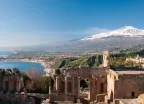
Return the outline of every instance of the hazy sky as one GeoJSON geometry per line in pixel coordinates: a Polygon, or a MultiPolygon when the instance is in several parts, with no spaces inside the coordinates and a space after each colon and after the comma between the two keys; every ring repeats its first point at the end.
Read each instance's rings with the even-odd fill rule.
{"type": "Polygon", "coordinates": [[[89,36],[93,35],[93,34],[113,29],[119,28],[126,25],[130,25],[135,27],[144,29],[144,0],[0,0],[0,47],[9,46],[18,46],[38,44],[49,43],[59,41],[63,41],[82,38],[82,37],[89,36]]]}

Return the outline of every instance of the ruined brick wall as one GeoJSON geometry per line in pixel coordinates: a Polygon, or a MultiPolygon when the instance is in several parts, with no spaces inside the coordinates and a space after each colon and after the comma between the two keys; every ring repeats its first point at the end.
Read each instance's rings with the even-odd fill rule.
{"type": "Polygon", "coordinates": [[[120,78],[115,82],[115,93],[114,97],[117,98],[130,98],[137,97],[142,93],[144,93],[144,75],[122,75],[118,77],[120,78]]]}
{"type": "Polygon", "coordinates": [[[76,98],[74,97],[76,96],[71,96],[63,94],[59,94],[59,95],[54,94],[50,96],[50,101],[73,101],[74,102],[76,98]]]}
{"type": "Polygon", "coordinates": [[[14,75],[7,75],[9,76],[4,75],[0,75],[0,91],[5,91],[10,92],[8,91],[12,92],[10,91],[16,92],[20,91],[23,87],[23,79],[22,81],[21,77],[14,75]]]}
{"type": "Polygon", "coordinates": [[[107,93],[107,77],[106,76],[102,76],[104,77],[97,78],[96,83],[96,94],[100,94],[107,93]],[[103,84],[103,85],[102,86],[102,84],[103,84]],[[102,87],[103,87],[103,88],[102,89],[102,87]]]}
{"type": "Polygon", "coordinates": [[[24,94],[0,94],[0,100],[4,100],[15,101],[24,101],[25,99],[24,94]]]}

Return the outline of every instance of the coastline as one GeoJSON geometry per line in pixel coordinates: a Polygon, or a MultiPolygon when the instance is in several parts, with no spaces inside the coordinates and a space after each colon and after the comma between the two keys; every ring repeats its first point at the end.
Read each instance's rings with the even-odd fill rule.
{"type": "Polygon", "coordinates": [[[43,70],[45,73],[45,70],[47,66],[44,62],[36,60],[29,60],[25,59],[27,60],[19,59],[8,59],[6,60],[0,60],[0,62],[22,62],[33,63],[37,63],[41,65],[42,67],[43,65],[43,70]]]}

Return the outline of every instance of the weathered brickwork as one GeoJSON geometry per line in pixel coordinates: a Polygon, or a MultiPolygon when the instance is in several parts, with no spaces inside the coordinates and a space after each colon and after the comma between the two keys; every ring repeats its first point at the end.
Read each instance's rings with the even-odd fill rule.
{"type": "Polygon", "coordinates": [[[23,91],[24,86],[23,82],[23,78],[22,75],[21,75],[19,70],[14,68],[15,69],[0,69],[0,100],[15,101],[23,101],[25,99],[23,91]]]}
{"type": "Polygon", "coordinates": [[[1,70],[0,77],[0,91],[3,92],[20,92],[22,90],[23,86],[23,77],[20,75],[18,70],[16,69],[0,69],[1,70]]]}
{"type": "Polygon", "coordinates": [[[115,98],[133,98],[137,97],[141,94],[144,93],[144,75],[120,75],[118,80],[116,81],[115,82],[115,98]]]}

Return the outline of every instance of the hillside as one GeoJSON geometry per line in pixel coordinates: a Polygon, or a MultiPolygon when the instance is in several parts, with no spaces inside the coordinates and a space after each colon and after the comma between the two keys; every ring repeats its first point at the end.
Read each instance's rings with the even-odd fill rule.
{"type": "Polygon", "coordinates": [[[90,67],[94,67],[97,68],[101,63],[102,65],[102,55],[94,55],[92,56],[84,56],[80,58],[76,58],[72,59],[74,58],[69,58],[63,59],[60,61],[59,62],[57,65],[57,68],[62,68],[73,67],[77,67],[81,65],[82,66],[90,67]]]}
{"type": "MultiPolygon", "coordinates": [[[[69,58],[63,59],[58,61],[57,64],[56,68],[61,68],[74,67],[83,66],[96,68],[99,67],[100,64],[101,66],[103,58],[102,55],[94,55],[92,56],[85,56],[78,58],[69,58]]],[[[123,53],[111,54],[110,59],[110,68],[116,69],[119,68],[124,68],[139,67],[137,68],[141,67],[141,65],[133,62],[126,62],[126,58],[131,57],[136,57],[138,53],[141,56],[139,57],[144,57],[144,50],[141,51],[128,53],[123,53]]]]}

